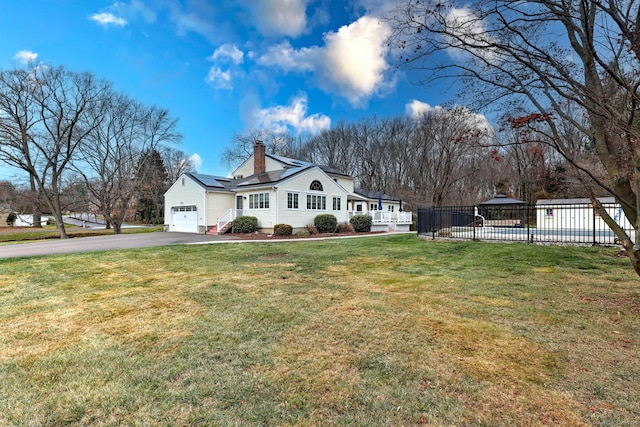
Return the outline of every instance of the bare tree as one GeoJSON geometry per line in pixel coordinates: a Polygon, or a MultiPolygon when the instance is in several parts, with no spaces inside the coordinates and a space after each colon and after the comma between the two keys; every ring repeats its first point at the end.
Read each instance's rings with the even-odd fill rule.
{"type": "Polygon", "coordinates": [[[230,145],[224,151],[222,157],[224,163],[228,166],[233,168],[238,166],[253,154],[253,148],[255,141],[260,141],[264,143],[266,152],[271,154],[294,158],[299,157],[300,151],[300,141],[290,134],[255,129],[246,133],[234,135],[230,145]]]}
{"type": "Polygon", "coordinates": [[[475,2],[442,2],[438,0],[421,1],[406,1],[389,16],[389,21],[394,28],[393,43],[401,50],[401,62],[424,71],[425,81],[445,77],[455,77],[466,83],[465,92],[483,105],[499,102],[510,102],[509,109],[519,106],[536,114],[546,123],[553,147],[573,166],[618,200],[636,232],[632,239],[600,206],[594,194],[590,195],[601,216],[621,240],[631,259],[635,271],[640,275],[640,197],[640,128],[638,124],[639,87],[640,80],[637,73],[640,52],[639,1],[544,1],[522,2],[480,0],[475,2]],[[575,159],[573,147],[567,145],[556,122],[560,117],[590,139],[608,177],[603,179],[575,159]],[[572,109],[566,109],[569,104],[579,105],[586,120],[575,120],[572,109]]]}
{"type": "Polygon", "coordinates": [[[408,208],[434,204],[455,203],[472,203],[492,192],[492,163],[489,158],[489,149],[479,144],[491,134],[480,117],[463,108],[450,110],[438,109],[429,112],[417,120],[406,118],[364,118],[355,123],[339,122],[336,127],[324,131],[308,140],[306,146],[310,158],[314,163],[326,165],[338,170],[348,172],[356,178],[356,186],[402,197],[408,208]]]}
{"type": "Polygon", "coordinates": [[[462,107],[449,110],[439,108],[426,112],[418,119],[414,139],[415,166],[410,176],[411,185],[431,195],[430,205],[439,206],[451,202],[452,195],[463,194],[466,187],[477,184],[473,178],[476,173],[486,166],[489,161],[488,149],[481,144],[482,139],[488,137],[488,130],[481,118],[462,107]]]}
{"type": "Polygon", "coordinates": [[[161,153],[166,171],[168,183],[170,185],[176,181],[184,173],[191,172],[195,172],[195,166],[190,156],[183,151],[169,147],[165,147],[161,153]]]}
{"type": "Polygon", "coordinates": [[[137,179],[138,170],[145,161],[145,156],[162,145],[176,143],[181,137],[176,131],[177,121],[169,116],[168,111],[154,107],[149,108],[121,94],[111,93],[106,101],[102,110],[95,112],[101,116],[100,123],[87,138],[90,143],[82,147],[73,167],[83,179],[98,209],[105,219],[107,228],[113,227],[115,234],[119,234],[123,223],[128,213],[135,212],[135,205],[140,188],[145,183],[137,179]]]}
{"type": "Polygon", "coordinates": [[[17,191],[15,187],[12,182],[4,180],[0,181],[0,209],[12,209],[16,199],[16,195],[17,191]]]}
{"type": "Polygon", "coordinates": [[[87,138],[100,123],[102,117],[95,112],[101,109],[105,95],[109,90],[109,84],[99,80],[89,73],[76,73],[60,68],[34,65],[29,68],[0,71],[0,160],[10,165],[26,171],[55,218],[62,239],[67,237],[63,217],[63,208],[60,197],[62,181],[78,149],[85,143],[87,138]]]}
{"type": "Polygon", "coordinates": [[[359,166],[359,162],[361,155],[360,147],[355,145],[354,138],[356,130],[356,125],[343,121],[339,121],[333,128],[325,130],[309,138],[306,143],[308,160],[321,165],[327,166],[340,172],[358,174],[359,166]]]}

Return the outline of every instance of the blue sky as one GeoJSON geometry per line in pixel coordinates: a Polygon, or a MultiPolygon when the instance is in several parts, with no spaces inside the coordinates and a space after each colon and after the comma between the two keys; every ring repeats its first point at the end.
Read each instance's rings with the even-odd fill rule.
{"type": "MultiPolygon", "coordinates": [[[[77,71],[89,71],[113,83],[115,88],[144,103],[168,109],[179,121],[179,131],[185,136],[180,149],[198,160],[198,172],[225,176],[229,171],[219,160],[221,150],[230,145],[233,134],[256,129],[286,130],[295,135],[319,132],[342,120],[353,121],[366,116],[399,116],[450,101],[452,96],[443,89],[411,85],[411,76],[394,68],[385,38],[390,29],[378,19],[396,0],[238,0],[234,1],[176,0],[126,0],[122,1],[76,0],[30,0],[5,2],[0,17],[0,68],[8,68],[32,60],[77,71]]],[[[0,179],[7,179],[6,172],[0,172],[0,179]]]]}

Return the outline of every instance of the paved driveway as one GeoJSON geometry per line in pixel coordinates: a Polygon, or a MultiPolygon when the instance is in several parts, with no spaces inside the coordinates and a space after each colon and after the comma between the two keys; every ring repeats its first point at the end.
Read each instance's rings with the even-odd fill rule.
{"type": "Polygon", "coordinates": [[[21,243],[0,245],[0,258],[8,258],[84,252],[124,249],[194,243],[211,243],[228,241],[236,239],[232,235],[218,236],[188,233],[164,232],[155,232],[151,233],[127,234],[83,237],[64,239],[43,240],[30,243],[21,243]]]}

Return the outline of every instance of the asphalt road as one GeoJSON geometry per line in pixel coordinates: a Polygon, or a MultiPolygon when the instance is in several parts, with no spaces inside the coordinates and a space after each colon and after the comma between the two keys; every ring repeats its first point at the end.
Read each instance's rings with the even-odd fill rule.
{"type": "Polygon", "coordinates": [[[172,245],[198,243],[213,243],[234,240],[233,236],[218,236],[188,233],[166,232],[154,232],[152,233],[127,234],[98,236],[45,240],[28,243],[21,243],[0,245],[0,258],[8,258],[38,256],[72,253],[113,250],[172,245]]]}

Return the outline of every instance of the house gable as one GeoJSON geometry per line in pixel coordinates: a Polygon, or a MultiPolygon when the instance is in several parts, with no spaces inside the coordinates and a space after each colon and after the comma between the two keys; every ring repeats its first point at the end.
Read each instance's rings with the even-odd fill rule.
{"type": "Polygon", "coordinates": [[[302,168],[293,174],[286,174],[283,179],[263,185],[258,183],[236,187],[237,195],[242,197],[245,203],[242,214],[254,216],[258,218],[260,229],[272,229],[275,224],[286,223],[297,229],[313,224],[315,216],[326,213],[335,215],[339,222],[347,221],[347,198],[349,193],[331,177],[324,172],[320,167],[315,166],[302,168]],[[269,197],[269,209],[260,204],[256,206],[255,201],[269,197]]]}
{"type": "MultiPolygon", "coordinates": [[[[271,172],[281,170],[292,167],[299,167],[300,165],[291,164],[286,162],[283,158],[267,154],[265,156],[265,172],[271,172]]],[[[247,177],[254,175],[254,162],[255,154],[252,155],[230,174],[230,178],[247,177]]]]}

